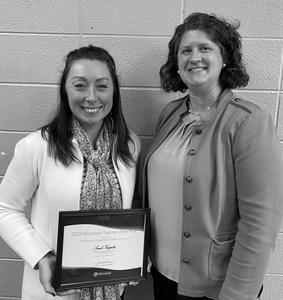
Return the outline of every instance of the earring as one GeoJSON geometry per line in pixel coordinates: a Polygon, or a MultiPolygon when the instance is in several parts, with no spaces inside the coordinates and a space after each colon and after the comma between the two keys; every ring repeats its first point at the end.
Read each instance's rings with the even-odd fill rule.
{"type": "Polygon", "coordinates": [[[177,73],[180,74],[179,70],[177,70],[177,73]]]}
{"type": "Polygon", "coordinates": [[[224,63],[223,66],[224,69],[226,67],[226,63],[224,63]]]}

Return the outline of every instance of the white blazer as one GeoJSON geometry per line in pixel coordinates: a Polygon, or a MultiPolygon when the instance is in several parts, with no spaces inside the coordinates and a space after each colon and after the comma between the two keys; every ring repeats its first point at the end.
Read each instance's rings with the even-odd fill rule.
{"type": "MultiPolygon", "coordinates": [[[[22,290],[22,300],[45,300],[49,298],[39,281],[38,271],[33,268],[48,251],[56,251],[57,246],[58,212],[66,210],[79,210],[80,194],[83,164],[74,162],[67,167],[52,158],[48,153],[48,144],[42,137],[39,130],[22,139],[16,144],[14,156],[0,185],[0,234],[7,243],[25,262],[22,290]],[[29,221],[25,214],[25,207],[31,201],[31,216],[29,221]]],[[[121,189],[122,195],[123,208],[131,208],[134,191],[136,175],[136,165],[131,168],[126,166],[118,159],[118,168],[114,165],[121,189]]],[[[140,143],[138,137],[132,132],[131,136],[135,143],[133,153],[136,161],[140,151],[140,143]]],[[[84,161],[75,138],[73,141],[79,160],[84,161]]],[[[64,299],[77,299],[78,293],[70,296],[58,297],[64,299]]],[[[49,299],[54,299],[51,295],[49,299]]]]}

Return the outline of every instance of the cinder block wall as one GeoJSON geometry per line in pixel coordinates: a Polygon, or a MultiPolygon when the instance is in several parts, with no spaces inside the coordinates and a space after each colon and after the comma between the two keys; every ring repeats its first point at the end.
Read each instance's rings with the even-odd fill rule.
{"type": "MultiPolygon", "coordinates": [[[[142,159],[151,141],[158,114],[167,102],[175,98],[175,94],[164,94],[159,88],[158,70],[165,59],[167,51],[167,44],[176,26],[190,13],[196,11],[213,12],[223,16],[229,20],[237,18],[241,21],[240,31],[243,38],[244,57],[251,78],[250,83],[246,88],[236,91],[238,95],[254,102],[270,112],[273,118],[281,139],[283,153],[283,84],[282,80],[283,58],[283,2],[279,0],[256,0],[250,1],[238,0],[64,0],[0,0],[0,43],[1,47],[0,58],[0,182],[12,156],[15,143],[21,138],[45,123],[54,109],[57,101],[57,83],[63,64],[63,56],[72,49],[91,43],[104,47],[112,54],[117,63],[121,83],[124,112],[130,128],[140,136],[143,148],[142,159]]],[[[21,274],[23,263],[19,257],[8,248],[4,242],[0,239],[0,299],[20,299],[21,274]]],[[[277,247],[268,268],[265,283],[264,300],[283,300],[283,227],[277,241],[277,247]]],[[[127,291],[126,299],[145,300],[152,300],[151,279],[146,282],[127,291]]]]}

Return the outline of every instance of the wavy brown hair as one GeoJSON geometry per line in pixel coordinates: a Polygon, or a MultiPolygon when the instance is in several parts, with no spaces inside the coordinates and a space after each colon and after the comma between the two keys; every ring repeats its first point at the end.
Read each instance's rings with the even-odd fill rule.
{"type": "Polygon", "coordinates": [[[161,86],[165,92],[175,91],[173,92],[179,91],[183,92],[187,90],[187,87],[178,74],[178,63],[177,56],[180,43],[184,33],[190,30],[200,30],[206,33],[212,42],[216,43],[220,48],[223,60],[226,65],[226,67],[222,69],[219,79],[220,85],[223,89],[228,88],[232,89],[233,88],[245,86],[248,84],[249,78],[242,60],[242,56],[241,47],[242,49],[241,37],[237,30],[240,25],[239,21],[235,21],[235,24],[231,24],[224,19],[219,18],[213,14],[197,13],[193,13],[186,18],[183,23],[176,27],[175,32],[168,45],[169,51],[166,63],[160,68],[160,73],[161,86]]]}

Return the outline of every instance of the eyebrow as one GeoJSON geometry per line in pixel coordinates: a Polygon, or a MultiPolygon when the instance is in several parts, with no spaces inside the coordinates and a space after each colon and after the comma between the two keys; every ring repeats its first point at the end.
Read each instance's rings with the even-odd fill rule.
{"type": "Polygon", "coordinates": [[[104,80],[109,81],[111,80],[107,77],[103,77],[99,78],[95,81],[103,81],[104,80]]]}
{"type": "MultiPolygon", "coordinates": [[[[205,43],[201,43],[196,46],[200,47],[214,47],[214,46],[213,44],[208,42],[203,42],[205,43]]],[[[186,49],[189,49],[193,47],[190,45],[183,45],[185,46],[180,46],[178,50],[178,51],[186,49]]]]}
{"type": "MultiPolygon", "coordinates": [[[[197,44],[199,46],[210,45],[214,42],[210,41],[206,41],[208,42],[204,42],[197,44]]],[[[192,47],[192,45],[186,45],[186,44],[182,46],[179,47],[182,48],[192,47]]]]}
{"type": "MultiPolygon", "coordinates": [[[[82,76],[76,76],[72,77],[72,80],[78,79],[81,80],[86,80],[86,77],[82,76]]],[[[105,81],[109,81],[111,80],[107,77],[100,77],[102,78],[98,78],[94,81],[102,81],[107,80],[105,81]]]]}

